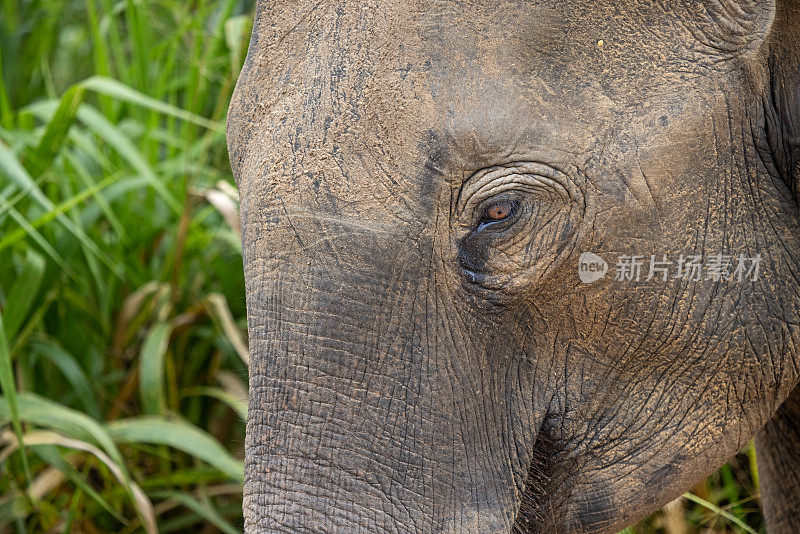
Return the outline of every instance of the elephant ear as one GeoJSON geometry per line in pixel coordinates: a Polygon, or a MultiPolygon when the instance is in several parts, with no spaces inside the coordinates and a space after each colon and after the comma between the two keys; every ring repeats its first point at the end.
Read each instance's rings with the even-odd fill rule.
{"type": "Polygon", "coordinates": [[[766,48],[769,83],[765,104],[767,137],[775,162],[777,170],[797,197],[800,192],[800,12],[796,0],[779,0],[773,25],[766,43],[766,48]]]}

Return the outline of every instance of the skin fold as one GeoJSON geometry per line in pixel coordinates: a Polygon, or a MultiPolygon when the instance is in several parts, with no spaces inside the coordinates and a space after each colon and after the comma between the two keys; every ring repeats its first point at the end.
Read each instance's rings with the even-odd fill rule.
{"type": "Polygon", "coordinates": [[[800,531],[798,336],[800,297],[800,222],[796,197],[800,138],[800,4],[795,1],[697,0],[427,1],[365,0],[259,1],[250,48],[228,115],[229,154],[240,192],[251,361],[244,511],[246,532],[615,533],[675,498],[719,467],[756,435],[765,513],[771,533],[800,531]],[[613,264],[619,256],[761,255],[757,280],[661,278],[627,282],[610,275],[587,285],[578,278],[579,256],[588,250],[613,264]]]}

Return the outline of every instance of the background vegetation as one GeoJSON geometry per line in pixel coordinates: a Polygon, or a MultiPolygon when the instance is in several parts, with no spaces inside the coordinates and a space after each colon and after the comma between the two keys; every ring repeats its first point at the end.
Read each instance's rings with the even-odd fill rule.
{"type": "MultiPolygon", "coordinates": [[[[247,368],[244,297],[237,206],[225,148],[224,117],[248,41],[252,0],[4,0],[0,6],[0,396],[0,532],[240,532],[242,468],[247,368]]],[[[750,447],[681,502],[627,531],[669,533],[762,531],[754,457],[750,447]]]]}

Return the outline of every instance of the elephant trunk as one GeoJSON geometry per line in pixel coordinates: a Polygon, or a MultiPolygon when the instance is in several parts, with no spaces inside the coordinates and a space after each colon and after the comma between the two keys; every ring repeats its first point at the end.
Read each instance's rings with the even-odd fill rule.
{"type": "Polygon", "coordinates": [[[542,415],[533,402],[530,384],[535,370],[524,357],[516,365],[495,361],[491,340],[482,339],[464,310],[456,310],[429,274],[431,245],[398,236],[386,239],[373,231],[314,227],[297,235],[332,236],[299,248],[276,250],[267,258],[245,257],[252,360],[250,375],[250,404],[246,446],[245,518],[247,532],[507,532],[512,528],[524,489],[533,443],[542,415]]]}

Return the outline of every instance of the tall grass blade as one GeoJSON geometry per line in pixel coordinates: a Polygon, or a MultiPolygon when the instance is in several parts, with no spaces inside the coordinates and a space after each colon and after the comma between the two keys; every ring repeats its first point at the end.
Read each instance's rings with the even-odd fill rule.
{"type": "Polygon", "coordinates": [[[232,72],[238,72],[241,66],[244,44],[246,43],[251,31],[251,18],[248,16],[236,16],[226,20],[224,24],[224,31],[225,41],[229,51],[230,64],[232,72]]]}
{"type": "Polygon", "coordinates": [[[32,249],[27,249],[21,271],[14,281],[7,297],[5,308],[5,327],[7,339],[13,340],[28,314],[41,285],[45,269],[45,261],[43,257],[32,249]]]}
{"type": "Polygon", "coordinates": [[[50,492],[58,488],[64,481],[66,477],[60,472],[53,468],[49,468],[40,472],[32,482],[28,491],[29,494],[34,501],[40,500],[50,492]]]}
{"type": "Polygon", "coordinates": [[[82,101],[84,90],[81,86],[77,85],[67,90],[60,100],[58,107],[47,125],[38,145],[31,154],[29,167],[31,178],[35,179],[42,175],[52,164],[54,160],[61,150],[68,131],[74,121],[79,106],[82,101]]]}
{"type": "Polygon", "coordinates": [[[749,534],[758,534],[757,532],[737,517],[712,503],[690,492],[686,492],[683,496],[686,499],[699,505],[704,507],[734,524],[749,534]]]}
{"type": "Polygon", "coordinates": [[[0,8],[0,214],[0,305],[5,318],[6,370],[0,402],[0,456],[7,458],[0,476],[0,532],[141,532],[158,528],[163,532],[192,529],[203,523],[215,531],[233,532],[242,513],[236,506],[243,476],[241,462],[231,450],[240,451],[246,413],[244,306],[237,205],[225,149],[225,112],[248,41],[252,1],[153,2],[138,0],[68,0],[56,2],[8,0],[0,8]],[[145,522],[130,471],[135,471],[139,487],[163,500],[155,508],[155,515],[145,522]],[[31,478],[25,476],[19,447],[32,440],[24,456],[31,478]],[[227,484],[222,494],[208,484],[227,484]],[[115,476],[108,462],[118,467],[121,476],[115,476]],[[203,201],[188,196],[203,192],[203,201]]]}
{"type": "Polygon", "coordinates": [[[5,84],[5,79],[2,66],[3,65],[2,58],[2,51],[0,48],[0,125],[7,130],[11,130],[13,128],[14,116],[12,111],[9,96],[5,84]]]}
{"type": "Polygon", "coordinates": [[[222,123],[212,121],[203,117],[162,101],[146,95],[116,80],[100,76],[94,76],[82,82],[81,87],[123,101],[195,124],[207,129],[223,133],[225,129],[222,123]]]}
{"type": "Polygon", "coordinates": [[[748,444],[746,451],[748,459],[748,465],[753,486],[756,494],[760,493],[760,484],[757,463],[757,457],[754,440],[751,440],[748,444]]]}
{"type": "Polygon", "coordinates": [[[247,414],[247,398],[241,398],[221,389],[212,387],[189,388],[182,393],[186,396],[199,395],[203,395],[214,398],[224,403],[236,413],[242,421],[246,422],[247,414]]]}
{"type": "Polygon", "coordinates": [[[240,216],[237,205],[233,198],[224,192],[216,189],[209,189],[207,190],[195,190],[194,193],[205,198],[208,202],[214,206],[234,233],[239,240],[241,240],[241,227],[240,216]]]}
{"type": "Polygon", "coordinates": [[[133,65],[131,65],[131,78],[137,80],[139,87],[144,88],[148,81],[148,59],[149,55],[145,43],[145,30],[140,13],[141,4],[132,0],[125,0],[126,12],[126,22],[130,34],[133,47],[131,58],[133,65]]]}
{"type": "MultiPolygon", "coordinates": [[[[0,404],[5,404],[7,413],[6,419],[10,419],[15,434],[18,440],[22,443],[22,419],[20,412],[17,392],[15,383],[10,351],[3,319],[3,315],[0,311],[0,387],[4,396],[0,400],[0,404]]],[[[26,479],[30,485],[31,480],[31,473],[24,445],[20,447],[26,479]]]]}
{"type": "Polygon", "coordinates": [[[209,313],[218,320],[223,331],[244,363],[249,365],[249,349],[245,340],[234,320],[224,296],[218,293],[213,293],[207,296],[207,300],[209,307],[209,313]]]}
{"type": "MultiPolygon", "coordinates": [[[[30,392],[22,392],[17,395],[18,403],[18,420],[54,431],[66,436],[92,443],[98,444],[104,451],[122,470],[125,480],[129,480],[122,457],[109,432],[99,423],[87,415],[30,392]]],[[[11,421],[11,407],[7,396],[0,400],[0,425],[11,421]]]]}
{"type": "Polygon", "coordinates": [[[95,393],[86,375],[73,356],[52,342],[40,342],[31,343],[31,351],[43,356],[59,369],[68,382],[88,414],[99,420],[101,416],[100,410],[96,400],[95,393]]]}
{"type": "Polygon", "coordinates": [[[164,361],[172,328],[169,323],[157,323],[150,331],[145,339],[140,356],[140,395],[145,413],[156,415],[165,413],[166,407],[164,380],[164,361]]]}
{"type": "Polygon", "coordinates": [[[243,467],[242,462],[237,460],[209,434],[190,424],[183,421],[154,416],[145,416],[114,421],[107,424],[107,428],[114,440],[120,443],[145,443],[166,445],[187,453],[217,468],[232,479],[241,482],[243,481],[243,467]]]}

